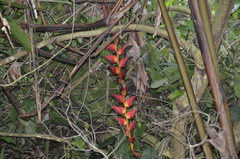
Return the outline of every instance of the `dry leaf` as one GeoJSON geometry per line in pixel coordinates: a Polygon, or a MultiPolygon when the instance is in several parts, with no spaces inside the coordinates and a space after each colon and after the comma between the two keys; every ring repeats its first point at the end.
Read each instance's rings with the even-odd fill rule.
{"type": "Polygon", "coordinates": [[[21,76],[20,66],[18,62],[15,61],[10,67],[8,71],[9,76],[14,80],[15,80],[21,76]]]}
{"type": "MultiPolygon", "coordinates": [[[[134,13],[138,12],[136,11],[142,7],[142,4],[139,3],[139,0],[134,6],[132,12],[134,13]]],[[[147,11],[144,5],[144,9],[142,11],[141,15],[143,16],[147,15],[147,11]]]]}
{"type": "Polygon", "coordinates": [[[211,143],[219,152],[222,159],[226,159],[230,158],[230,154],[228,149],[227,146],[224,132],[222,131],[218,132],[212,127],[208,124],[206,124],[207,132],[207,133],[211,139],[206,140],[211,143]]]}
{"type": "Polygon", "coordinates": [[[160,26],[161,15],[161,11],[159,6],[158,4],[156,15],[156,20],[154,32],[154,36],[156,36],[156,34],[159,24],[160,26]]]}
{"type": "Polygon", "coordinates": [[[127,56],[129,56],[133,57],[132,61],[131,61],[134,66],[135,77],[134,75],[132,78],[133,82],[136,88],[136,91],[139,92],[140,97],[141,96],[145,94],[147,88],[149,88],[149,85],[148,80],[149,80],[148,76],[144,67],[143,60],[145,59],[146,55],[144,56],[141,55],[141,52],[140,47],[144,46],[145,44],[139,32],[131,32],[130,35],[128,42],[126,43],[127,47],[128,45],[132,45],[133,47],[128,51],[127,56]]]}

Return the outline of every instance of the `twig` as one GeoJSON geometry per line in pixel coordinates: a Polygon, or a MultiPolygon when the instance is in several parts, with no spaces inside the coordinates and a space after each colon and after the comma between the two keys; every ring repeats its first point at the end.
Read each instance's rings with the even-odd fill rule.
{"type": "Polygon", "coordinates": [[[69,140],[55,136],[51,135],[43,134],[26,134],[14,133],[0,132],[0,136],[3,136],[16,137],[32,138],[39,138],[43,139],[56,141],[59,142],[67,143],[73,145],[75,145],[75,143],[70,141],[71,140],[69,140]]]}

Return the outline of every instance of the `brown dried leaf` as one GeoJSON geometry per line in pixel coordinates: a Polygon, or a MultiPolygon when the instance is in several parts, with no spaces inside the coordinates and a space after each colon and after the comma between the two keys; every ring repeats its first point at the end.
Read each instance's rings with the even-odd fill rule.
{"type": "Polygon", "coordinates": [[[20,66],[18,62],[15,61],[10,67],[8,71],[9,76],[14,80],[15,80],[21,76],[20,66]]]}
{"type": "Polygon", "coordinates": [[[137,90],[141,96],[145,94],[147,88],[149,88],[149,85],[148,80],[149,80],[148,76],[144,67],[143,61],[146,56],[141,56],[141,52],[140,47],[144,46],[145,44],[139,32],[131,32],[130,35],[128,42],[126,43],[127,47],[128,45],[132,45],[133,47],[128,51],[127,56],[129,56],[133,57],[132,62],[132,63],[134,66],[135,77],[132,77],[133,82],[137,90]]]}
{"type": "Polygon", "coordinates": [[[161,15],[161,11],[159,6],[158,4],[156,16],[156,20],[154,32],[154,36],[156,36],[156,34],[159,24],[160,26],[161,15]]]}
{"type": "Polygon", "coordinates": [[[106,23],[109,25],[113,24],[116,21],[122,17],[125,13],[126,12],[138,1],[133,1],[134,2],[130,3],[131,1],[127,1],[129,2],[125,3],[123,8],[119,8],[121,9],[117,12],[118,9],[122,3],[122,1],[119,1],[113,9],[109,14],[109,15],[106,20],[106,23]]]}
{"type": "MultiPolygon", "coordinates": [[[[138,12],[136,11],[139,10],[142,6],[143,5],[139,3],[139,0],[134,6],[132,12],[134,13],[138,12]]],[[[144,5],[144,7],[141,14],[143,16],[147,15],[147,11],[145,7],[144,5]]]]}
{"type": "Polygon", "coordinates": [[[211,139],[206,140],[211,143],[219,152],[222,159],[225,159],[230,158],[230,154],[228,149],[227,146],[225,137],[225,133],[222,131],[218,132],[212,127],[208,124],[207,125],[206,123],[207,133],[210,137],[211,139]]]}

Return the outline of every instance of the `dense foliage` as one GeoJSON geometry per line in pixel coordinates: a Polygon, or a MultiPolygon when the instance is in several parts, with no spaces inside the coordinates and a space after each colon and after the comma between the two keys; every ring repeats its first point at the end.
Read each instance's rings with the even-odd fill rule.
{"type": "MultiPolygon", "coordinates": [[[[23,1],[0,1],[1,18],[0,51],[0,73],[1,77],[0,108],[0,141],[1,147],[0,158],[90,158],[95,159],[105,157],[123,159],[138,158],[131,153],[131,140],[125,140],[124,129],[121,125],[126,125],[116,120],[115,105],[118,104],[111,95],[122,91],[116,76],[110,73],[108,59],[109,52],[105,50],[95,54],[107,42],[112,43],[111,38],[117,31],[117,26],[122,27],[131,21],[140,11],[144,1],[138,2],[126,12],[113,29],[101,42],[101,43],[86,60],[74,76],[68,80],[74,68],[91,47],[92,48],[99,35],[103,34],[106,26],[102,20],[105,17],[101,3],[73,1],[63,0],[56,1],[40,0],[34,4],[23,1]],[[77,26],[85,30],[74,30],[73,25],[84,24],[77,26]],[[57,89],[64,83],[66,84],[63,91],[57,89]],[[55,97],[51,98],[55,92],[60,92],[55,97]]],[[[171,45],[167,37],[165,25],[161,19],[157,1],[149,0],[143,10],[142,15],[137,17],[133,24],[149,26],[152,30],[136,29],[130,29],[120,33],[119,49],[130,44],[132,49],[125,55],[132,58],[127,67],[128,71],[125,76],[125,83],[128,87],[128,98],[136,96],[132,110],[138,110],[134,118],[137,122],[132,133],[135,139],[133,148],[142,155],[141,159],[171,158],[171,147],[170,140],[177,137],[171,134],[179,117],[172,116],[176,110],[174,104],[175,100],[184,94],[184,88],[171,45]]],[[[240,76],[239,71],[240,45],[239,40],[240,24],[239,20],[240,16],[239,1],[236,1],[226,28],[219,50],[217,54],[225,93],[229,104],[232,122],[237,125],[240,120],[239,100],[240,96],[240,76]]],[[[188,69],[189,77],[193,77],[196,70],[196,63],[191,51],[186,49],[184,44],[198,48],[198,45],[187,0],[165,0],[177,36],[180,40],[181,51],[188,69]]],[[[207,88],[198,105],[202,112],[204,121],[217,125],[217,115],[209,88],[207,88]]],[[[187,139],[185,145],[196,144],[200,142],[190,113],[184,117],[189,117],[186,126],[187,131],[182,133],[187,139]]],[[[192,150],[186,149],[185,153],[189,158],[193,152],[197,156],[203,156],[201,145],[192,150]]],[[[218,0],[210,0],[210,8],[213,19],[218,7],[218,0]]],[[[117,1],[103,3],[108,13],[112,10],[117,1]]],[[[240,141],[236,136],[236,144],[239,145],[240,141]]]]}

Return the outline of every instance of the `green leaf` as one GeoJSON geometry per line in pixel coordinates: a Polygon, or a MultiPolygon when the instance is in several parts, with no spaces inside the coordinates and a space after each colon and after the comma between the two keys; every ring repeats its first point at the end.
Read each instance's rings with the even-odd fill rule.
{"type": "Polygon", "coordinates": [[[161,79],[161,80],[153,82],[151,86],[149,87],[152,88],[158,88],[162,86],[168,79],[161,79]]]}
{"type": "Polygon", "coordinates": [[[74,139],[77,147],[80,149],[84,149],[84,147],[83,147],[85,143],[83,139],[79,137],[75,137],[74,139]]]}
{"type": "Polygon", "coordinates": [[[238,84],[236,85],[234,85],[234,90],[237,97],[240,98],[240,85],[238,84]]]}
{"type": "Polygon", "coordinates": [[[7,146],[11,148],[15,151],[18,151],[22,153],[24,152],[22,149],[16,146],[8,144],[10,145],[7,146]]]}
{"type": "Polygon", "coordinates": [[[0,159],[4,159],[5,146],[4,146],[1,151],[0,158],[0,159]]]}
{"type": "Polygon", "coordinates": [[[230,116],[232,121],[239,122],[240,120],[240,114],[239,116],[240,112],[240,107],[234,107],[230,108],[230,113],[231,115],[230,116]]]}
{"type": "Polygon", "coordinates": [[[56,110],[52,109],[51,114],[53,120],[57,120],[63,124],[67,126],[69,126],[69,124],[67,120],[59,116],[56,110]]]}
{"type": "Polygon", "coordinates": [[[18,119],[18,113],[15,108],[12,107],[10,113],[10,119],[13,123],[14,122],[18,119]]]}
{"type": "Polygon", "coordinates": [[[240,98],[240,75],[234,75],[234,82],[233,80],[234,86],[234,90],[237,97],[240,98]]]}
{"type": "Polygon", "coordinates": [[[28,122],[28,126],[27,126],[24,128],[25,132],[25,133],[30,134],[36,133],[36,125],[33,121],[29,120],[28,122]]]}
{"type": "Polygon", "coordinates": [[[111,137],[106,140],[101,144],[99,146],[100,149],[105,147],[109,145],[111,145],[115,142],[117,138],[114,136],[111,137]]]}
{"type": "Polygon", "coordinates": [[[16,143],[13,139],[13,137],[11,137],[1,136],[0,139],[4,140],[5,142],[10,143],[16,144],[16,143]]]}
{"type": "Polygon", "coordinates": [[[153,147],[148,147],[143,151],[141,159],[158,159],[158,154],[153,147]]]}
{"type": "Polygon", "coordinates": [[[25,9],[30,8],[28,6],[22,5],[16,2],[10,2],[9,1],[9,0],[5,1],[0,1],[0,4],[5,5],[9,5],[9,3],[10,3],[10,6],[13,7],[25,9]]]}
{"type": "Polygon", "coordinates": [[[183,94],[183,91],[176,90],[167,97],[171,100],[173,100],[177,98],[183,94]]]}
{"type": "MultiPolygon", "coordinates": [[[[122,143],[121,142],[119,146],[119,142],[116,142],[116,146],[118,146],[117,150],[116,151],[116,155],[118,159],[122,158],[126,159],[124,158],[129,159],[127,158],[131,159],[130,158],[128,154],[129,150],[129,142],[126,138],[122,143]]],[[[121,132],[123,131],[119,132],[118,137],[118,141],[121,141],[124,136],[123,132],[121,132]]]]}
{"type": "Polygon", "coordinates": [[[26,100],[25,98],[23,104],[24,106],[24,110],[27,112],[25,113],[29,113],[35,110],[36,108],[36,104],[34,100],[26,98],[26,100]]]}
{"type": "Polygon", "coordinates": [[[13,38],[20,44],[24,47],[24,49],[28,51],[29,52],[31,52],[31,48],[30,39],[27,35],[23,33],[23,29],[18,26],[17,23],[12,20],[8,20],[8,23],[10,27],[10,31],[13,38]]]}
{"type": "Polygon", "coordinates": [[[137,122],[137,125],[134,132],[137,136],[142,137],[142,136],[144,133],[145,131],[146,133],[147,126],[146,125],[141,123],[142,122],[137,122]]]}
{"type": "Polygon", "coordinates": [[[130,159],[130,156],[128,154],[129,148],[128,150],[129,146],[129,143],[127,139],[123,141],[116,151],[116,155],[118,159],[119,158],[120,159],[120,158],[125,159],[130,159]]]}
{"type": "Polygon", "coordinates": [[[151,0],[152,6],[154,11],[157,11],[158,2],[155,0],[151,0]]]}

